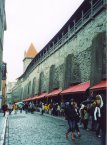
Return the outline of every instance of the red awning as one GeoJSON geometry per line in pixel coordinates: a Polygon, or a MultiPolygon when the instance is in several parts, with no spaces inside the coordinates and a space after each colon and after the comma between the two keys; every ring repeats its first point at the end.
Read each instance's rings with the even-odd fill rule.
{"type": "Polygon", "coordinates": [[[22,101],[24,102],[29,98],[27,98],[22,101]]]}
{"type": "Polygon", "coordinates": [[[84,82],[86,83],[77,84],[79,85],[72,86],[66,89],[61,92],[62,95],[67,94],[80,93],[85,93],[85,92],[90,86],[90,82],[84,82]]]}
{"type": "Polygon", "coordinates": [[[32,100],[32,101],[36,100],[38,96],[37,95],[33,97],[32,100]]]}
{"type": "Polygon", "coordinates": [[[52,92],[48,93],[46,97],[55,96],[59,95],[62,90],[60,89],[56,89],[58,90],[53,90],[52,92]]]}
{"type": "Polygon", "coordinates": [[[107,88],[107,79],[106,81],[102,81],[98,83],[89,89],[92,91],[101,90],[106,90],[107,88]]]}
{"type": "Polygon", "coordinates": [[[30,98],[26,98],[25,100],[22,101],[25,102],[30,101],[32,98],[33,97],[28,97],[30,98]]]}
{"type": "Polygon", "coordinates": [[[37,96],[36,100],[37,99],[41,99],[45,97],[48,93],[42,93],[41,95],[37,96]]]}

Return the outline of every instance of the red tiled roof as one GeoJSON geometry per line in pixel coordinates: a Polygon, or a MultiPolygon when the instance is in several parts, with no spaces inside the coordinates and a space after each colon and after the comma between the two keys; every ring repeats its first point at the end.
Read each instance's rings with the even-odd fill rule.
{"type": "Polygon", "coordinates": [[[53,90],[52,92],[48,93],[46,97],[55,96],[59,95],[62,90],[60,89],[56,89],[58,90],[53,90]]]}
{"type": "Polygon", "coordinates": [[[77,84],[79,85],[72,86],[62,91],[61,94],[67,94],[80,93],[85,93],[85,92],[90,86],[90,82],[84,82],[86,83],[77,84]]]}
{"type": "Polygon", "coordinates": [[[106,81],[102,81],[98,83],[89,89],[93,91],[98,90],[106,90],[107,88],[107,79],[106,81]]]}
{"type": "Polygon", "coordinates": [[[32,43],[31,44],[28,50],[27,49],[27,53],[25,50],[24,57],[27,58],[33,58],[37,55],[37,51],[32,43]]]}

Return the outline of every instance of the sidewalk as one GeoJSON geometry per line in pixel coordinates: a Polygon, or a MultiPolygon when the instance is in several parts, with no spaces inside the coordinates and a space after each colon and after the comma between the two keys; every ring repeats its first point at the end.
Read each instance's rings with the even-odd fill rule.
{"type": "Polygon", "coordinates": [[[4,143],[5,135],[6,125],[8,116],[6,115],[4,118],[3,113],[0,113],[0,145],[3,145],[4,143]]]}

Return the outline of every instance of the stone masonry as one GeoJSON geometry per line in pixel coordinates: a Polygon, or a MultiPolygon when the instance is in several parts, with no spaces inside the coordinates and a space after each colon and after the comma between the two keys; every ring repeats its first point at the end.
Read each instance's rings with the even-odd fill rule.
{"type": "MultiPolygon", "coordinates": [[[[66,88],[75,83],[77,83],[91,81],[91,86],[98,82],[99,81],[106,78],[105,70],[106,66],[106,50],[107,52],[106,45],[106,25],[107,21],[106,16],[106,11],[104,7],[103,8],[103,9],[93,17],[91,17],[87,24],[83,25],[79,31],[74,33],[74,34],[71,38],[69,35],[69,39],[62,44],[64,45],[59,45],[57,49],[51,53],[49,51],[46,58],[45,56],[43,60],[37,65],[34,64],[32,68],[31,69],[27,69],[25,74],[24,74],[19,78],[18,83],[16,87],[17,92],[22,92],[20,93],[22,100],[23,99],[32,95],[44,92],[48,92],[56,88],[62,88],[62,89],[66,88]],[[100,61],[96,61],[99,59],[100,57],[100,61]],[[30,81],[30,86],[29,84],[30,81]]],[[[69,34],[70,36],[70,31],[69,34]]]]}

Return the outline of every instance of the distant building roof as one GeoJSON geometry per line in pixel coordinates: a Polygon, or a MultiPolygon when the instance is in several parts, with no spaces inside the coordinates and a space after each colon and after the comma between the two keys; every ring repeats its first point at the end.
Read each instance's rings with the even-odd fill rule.
{"type": "Polygon", "coordinates": [[[24,55],[24,59],[27,58],[33,58],[37,55],[37,51],[32,43],[31,44],[27,52],[25,51],[24,55]]]}

